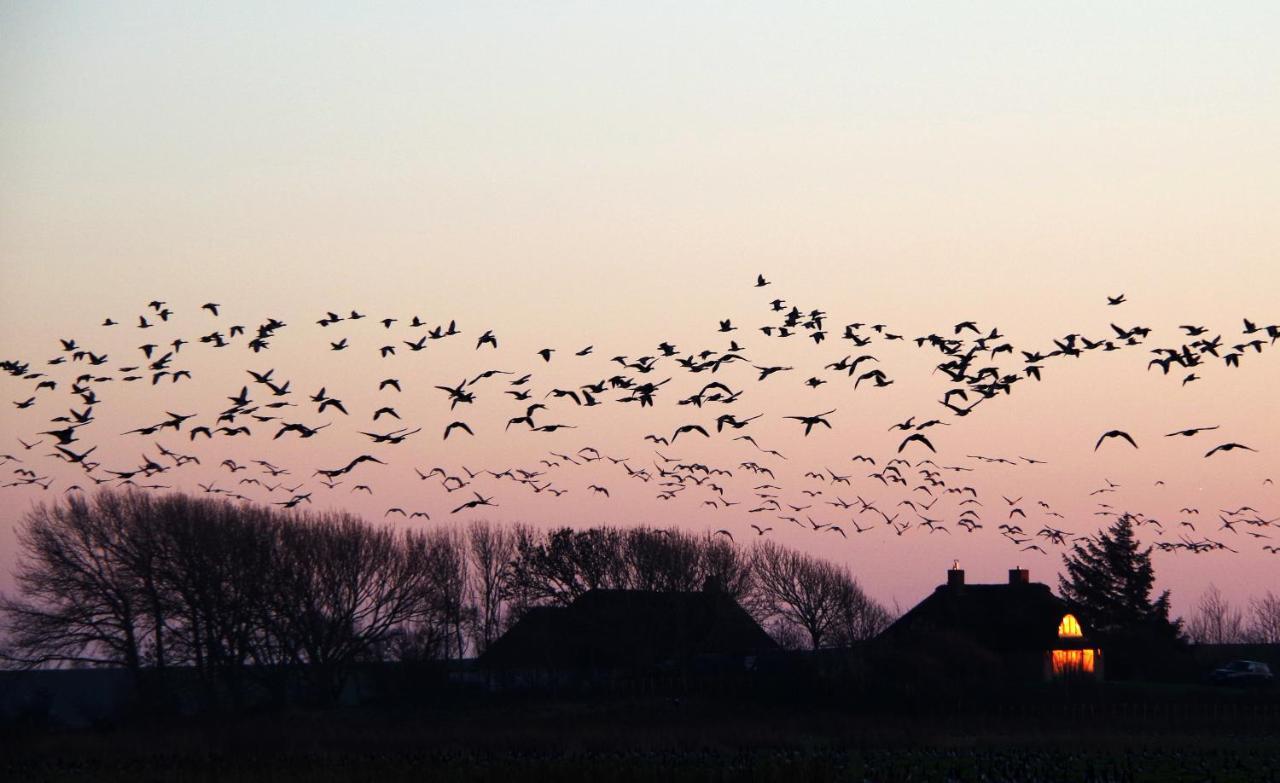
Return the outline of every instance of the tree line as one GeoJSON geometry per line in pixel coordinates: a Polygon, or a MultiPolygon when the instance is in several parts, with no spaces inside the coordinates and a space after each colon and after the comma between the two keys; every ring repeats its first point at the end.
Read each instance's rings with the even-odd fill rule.
{"type": "Polygon", "coordinates": [[[1263,595],[1250,598],[1243,607],[1233,606],[1221,593],[1216,585],[1210,584],[1203,594],[1185,624],[1186,633],[1193,642],[1200,644],[1280,644],[1280,597],[1268,589],[1263,595]]]}
{"type": "Polygon", "coordinates": [[[728,592],[785,647],[831,647],[873,637],[893,619],[888,610],[867,596],[848,569],[765,540],[743,547],[723,537],[671,529],[598,527],[540,530],[528,525],[474,521],[458,527],[412,530],[373,525],[348,512],[302,512],[177,493],[102,490],[91,496],[75,495],[33,507],[20,522],[15,596],[0,596],[0,660],[19,666],[111,665],[136,671],[185,666],[234,686],[252,667],[301,666],[338,688],[353,665],[363,662],[445,660],[479,654],[533,606],[566,605],[592,588],[692,591],[711,583],[728,592]]]}

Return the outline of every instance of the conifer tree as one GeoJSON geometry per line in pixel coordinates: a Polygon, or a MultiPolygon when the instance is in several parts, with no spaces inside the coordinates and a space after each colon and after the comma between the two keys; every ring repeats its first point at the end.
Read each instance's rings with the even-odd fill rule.
{"type": "Polygon", "coordinates": [[[1073,545],[1071,552],[1063,557],[1066,574],[1060,577],[1060,592],[1096,632],[1112,636],[1153,635],[1171,640],[1179,635],[1178,623],[1169,621],[1169,591],[1164,591],[1153,599],[1154,571],[1151,561],[1151,547],[1141,549],[1134,530],[1134,518],[1125,513],[1108,529],[1073,545]]]}

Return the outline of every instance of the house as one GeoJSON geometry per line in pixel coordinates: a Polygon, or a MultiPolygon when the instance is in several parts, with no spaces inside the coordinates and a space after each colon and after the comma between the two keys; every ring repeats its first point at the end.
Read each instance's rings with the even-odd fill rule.
{"type": "Polygon", "coordinates": [[[702,591],[676,592],[604,589],[591,589],[565,607],[532,607],[478,659],[481,668],[492,674],[502,674],[506,684],[560,683],[589,681],[636,674],[683,671],[741,671],[753,668],[756,656],[778,651],[778,645],[731,596],[711,584],[702,591]]]}
{"type": "Polygon", "coordinates": [[[956,565],[947,572],[947,581],[883,632],[879,639],[899,647],[941,646],[976,652],[996,661],[1007,676],[1020,679],[1102,678],[1104,658],[1091,633],[1061,598],[1054,595],[1046,584],[1030,582],[1028,570],[1017,568],[1009,570],[1007,583],[985,584],[965,584],[965,572],[956,565]]]}

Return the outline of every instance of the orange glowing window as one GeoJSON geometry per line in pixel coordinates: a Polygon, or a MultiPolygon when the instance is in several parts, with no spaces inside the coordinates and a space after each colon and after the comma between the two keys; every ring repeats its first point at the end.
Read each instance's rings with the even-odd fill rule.
{"type": "Polygon", "coordinates": [[[1079,673],[1092,674],[1095,669],[1095,651],[1091,649],[1080,649],[1076,650],[1053,650],[1051,654],[1053,676],[1060,676],[1079,673]]]}
{"type": "Polygon", "coordinates": [[[1061,621],[1058,630],[1058,636],[1061,638],[1079,638],[1083,636],[1082,631],[1077,619],[1071,614],[1065,614],[1061,621]]]}

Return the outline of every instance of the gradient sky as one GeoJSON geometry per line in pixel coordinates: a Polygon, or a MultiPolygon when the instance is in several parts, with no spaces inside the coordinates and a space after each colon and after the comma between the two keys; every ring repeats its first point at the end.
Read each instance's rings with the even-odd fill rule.
{"type": "MultiPolygon", "coordinates": [[[[133,364],[143,337],[129,326],[154,297],[177,310],[172,337],[276,316],[290,323],[267,354],[189,350],[197,382],[153,389],[106,385],[92,438],[109,467],[133,464],[148,442],[115,434],[156,420],[156,411],[218,411],[256,369],[272,368],[309,394],[324,384],[354,412],[323,439],[267,446],[219,441],[189,447],[208,461],[263,453],[303,474],[369,448],[354,430],[366,428],[382,376],[407,381],[398,407],[426,429],[393,452],[395,469],[358,475],[379,492],[369,500],[338,490],[316,499],[379,517],[388,505],[430,508],[434,524],[456,524],[443,491],[425,492],[408,466],[533,467],[544,454],[590,444],[643,465],[652,452],[641,436],[718,415],[674,406],[696,380],[679,373],[653,414],[615,405],[581,411],[557,405],[546,418],[580,428],[543,437],[496,434],[517,408],[493,382],[474,412],[452,417],[434,386],[492,367],[535,371],[538,390],[608,377],[613,354],[648,355],[662,339],[688,350],[726,347],[715,322],[732,316],[753,359],[798,367],[759,386],[734,374],[749,391],[735,413],[767,415],[745,432],[789,455],[786,499],[800,503],[803,472],[826,465],[853,474],[852,452],[893,456],[892,422],[941,414],[934,355],[897,345],[875,349],[896,385],[870,391],[835,382],[811,392],[799,382],[854,349],[850,344],[767,341],[749,328],[771,321],[764,304],[775,296],[829,313],[833,332],[849,321],[884,322],[911,338],[973,318],[1031,351],[1068,332],[1109,337],[1108,322],[1153,327],[1148,346],[1061,364],[936,436],[942,463],[974,453],[1036,456],[1051,464],[975,476],[989,505],[1001,493],[1049,500],[1080,534],[1101,524],[1092,492],[1107,478],[1124,485],[1111,503],[1172,520],[1184,504],[1210,509],[1254,505],[1264,517],[1280,516],[1280,479],[1277,353],[1249,356],[1238,371],[1212,365],[1188,386],[1145,369],[1148,347],[1183,343],[1177,324],[1203,324],[1234,342],[1244,316],[1268,325],[1280,321],[1280,49],[1280,8],[1271,3],[1082,4],[1056,12],[1020,4],[569,4],[379,4],[377,11],[306,4],[0,3],[0,358],[50,359],[67,336],[133,364]],[[313,324],[327,309],[459,323],[463,336],[386,365],[373,352],[384,336],[372,319],[322,330],[313,324]],[[1202,459],[1214,433],[1172,443],[1163,433],[1209,423],[1260,452],[1202,459]],[[836,407],[835,430],[804,439],[784,416],[836,407]],[[1116,426],[1134,433],[1142,449],[1092,448],[1099,433],[1116,426]],[[485,431],[473,440],[440,444],[440,426],[458,417],[485,431]],[[502,350],[475,353],[474,338],[492,327],[502,350]],[[222,320],[196,310],[210,299],[225,305],[222,320]],[[547,368],[532,353],[547,345],[560,351],[547,368]],[[96,326],[107,314],[126,324],[109,333],[96,326]],[[761,292],[750,287],[761,271],[775,283],[761,292]],[[1130,302],[1111,309],[1104,298],[1124,291],[1130,302]],[[571,352],[590,343],[597,354],[579,361],[571,352]],[[341,333],[354,348],[328,352],[341,333]]],[[[996,581],[1015,563],[1051,583],[1060,558],[1021,552],[994,534],[998,508],[989,506],[988,529],[977,535],[822,537],[773,523],[781,540],[848,562],[874,596],[911,606],[960,558],[976,581],[996,581]]],[[[491,518],[663,524],[741,531],[758,516],[660,502],[612,472],[566,475],[560,502],[503,487],[491,518]],[[614,500],[588,497],[590,481],[609,484],[614,500]]],[[[1157,556],[1157,572],[1182,610],[1212,581],[1236,601],[1275,586],[1279,560],[1249,541],[1240,554],[1157,556]]],[[[75,471],[43,461],[59,481],[50,492],[0,488],[0,588],[10,584],[12,524],[27,506],[76,480],[75,471]]],[[[62,390],[29,410],[0,409],[1,454],[66,408],[62,390]]],[[[723,438],[671,450],[679,456],[733,467],[752,456],[723,438]]],[[[5,400],[26,399],[33,384],[3,377],[5,400]]],[[[898,502],[860,474],[852,492],[898,502]]]]}

